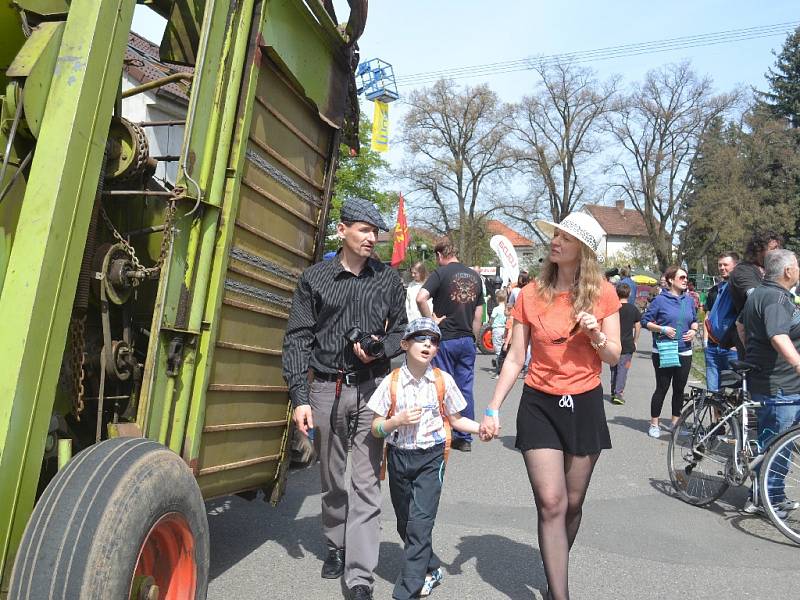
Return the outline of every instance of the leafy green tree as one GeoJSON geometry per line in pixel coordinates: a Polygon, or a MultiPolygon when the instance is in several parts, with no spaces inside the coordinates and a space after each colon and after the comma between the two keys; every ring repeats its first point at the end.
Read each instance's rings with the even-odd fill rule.
{"type": "Polygon", "coordinates": [[[772,229],[792,236],[798,214],[797,182],[800,177],[800,158],[796,151],[800,132],[789,128],[784,120],[771,119],[764,111],[756,109],[746,113],[742,121],[725,124],[718,118],[703,136],[692,171],[683,218],[685,225],[680,235],[679,253],[697,270],[701,270],[704,260],[710,267],[719,253],[731,250],[741,252],[754,231],[772,229]]]}
{"type": "Polygon", "coordinates": [[[397,209],[398,197],[396,192],[384,190],[381,184],[388,173],[389,164],[380,154],[370,149],[372,123],[362,112],[359,127],[360,152],[355,154],[344,144],[340,144],[338,164],[332,200],[328,221],[328,238],[325,245],[326,251],[336,249],[339,243],[330,237],[335,233],[335,226],[339,221],[342,204],[349,198],[364,198],[374,203],[382,213],[388,224],[392,225],[389,216],[397,209]]]}
{"type": "Polygon", "coordinates": [[[787,119],[793,128],[800,128],[800,26],[788,36],[781,51],[777,56],[775,67],[769,69],[765,76],[769,84],[769,90],[765,92],[756,92],[760,102],[775,117],[787,119]]]}

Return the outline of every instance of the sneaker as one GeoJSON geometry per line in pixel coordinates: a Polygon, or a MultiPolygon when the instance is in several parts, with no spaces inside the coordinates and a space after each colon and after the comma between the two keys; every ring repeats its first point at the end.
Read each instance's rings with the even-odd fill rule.
{"type": "Polygon", "coordinates": [[[659,425],[652,425],[649,427],[648,434],[649,436],[655,438],[659,438],[661,435],[661,430],[659,425]]]}
{"type": "Polygon", "coordinates": [[[625,400],[622,396],[612,395],[611,400],[612,403],[616,405],[623,405],[625,404],[625,400]]]}
{"type": "MultiPolygon", "coordinates": [[[[768,516],[763,506],[756,504],[750,499],[748,497],[742,510],[747,514],[763,516],[768,516]]],[[[785,501],[778,504],[775,508],[775,513],[778,518],[782,520],[788,516],[787,510],[783,509],[782,505],[787,502],[794,504],[792,501],[785,501]]]]}
{"type": "Polygon", "coordinates": [[[784,511],[792,511],[800,508],[800,501],[785,499],[784,501],[780,502],[777,506],[778,509],[784,511]]]}
{"type": "Polygon", "coordinates": [[[425,597],[429,596],[434,588],[442,583],[443,577],[443,571],[441,567],[427,575],[424,583],[419,595],[421,597],[425,597]]]}
{"type": "Polygon", "coordinates": [[[492,373],[491,378],[493,379],[497,379],[499,378],[499,374],[495,373],[492,373]]]}

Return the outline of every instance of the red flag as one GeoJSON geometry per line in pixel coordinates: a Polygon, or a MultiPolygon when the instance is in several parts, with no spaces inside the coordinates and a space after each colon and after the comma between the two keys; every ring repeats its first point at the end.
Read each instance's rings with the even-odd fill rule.
{"type": "Polygon", "coordinates": [[[394,229],[393,250],[391,261],[391,267],[397,267],[405,258],[407,249],[409,242],[408,229],[404,206],[404,200],[402,194],[400,194],[399,201],[399,205],[397,223],[394,229]]]}

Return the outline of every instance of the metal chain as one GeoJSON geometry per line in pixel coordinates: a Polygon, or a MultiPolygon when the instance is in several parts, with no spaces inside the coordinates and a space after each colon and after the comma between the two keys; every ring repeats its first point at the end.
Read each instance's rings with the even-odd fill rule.
{"type": "Polygon", "coordinates": [[[80,415],[84,409],[84,397],[85,393],[84,384],[85,372],[84,368],[85,360],[85,333],[86,315],[82,317],[73,317],[70,322],[70,335],[73,393],[73,411],[77,420],[80,421],[80,415]]]}
{"type": "MultiPolygon", "coordinates": [[[[159,273],[166,259],[171,241],[172,241],[175,216],[177,211],[177,200],[178,196],[176,195],[169,200],[165,209],[165,216],[164,229],[159,256],[154,266],[150,267],[144,267],[139,260],[133,247],[125,237],[118,231],[101,205],[100,214],[105,224],[112,234],[114,238],[123,248],[128,255],[134,267],[135,271],[142,273],[145,277],[154,277],[159,273]]],[[[174,189],[177,193],[178,188],[174,189]]]]}

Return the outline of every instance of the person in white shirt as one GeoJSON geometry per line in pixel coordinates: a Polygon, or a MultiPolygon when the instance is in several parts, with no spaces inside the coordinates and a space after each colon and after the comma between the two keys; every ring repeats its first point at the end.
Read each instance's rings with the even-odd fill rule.
{"type": "MultiPolygon", "coordinates": [[[[408,320],[410,322],[422,316],[417,305],[416,300],[417,295],[428,277],[428,272],[423,262],[417,262],[411,268],[411,272],[412,280],[407,287],[405,304],[408,320]]],[[[432,310],[432,300],[429,303],[432,310]]]]}
{"type": "MultiPolygon", "coordinates": [[[[404,543],[404,562],[395,584],[392,596],[394,600],[406,600],[428,595],[443,578],[441,562],[432,549],[432,532],[439,504],[450,426],[459,431],[478,434],[481,427],[474,420],[461,416],[460,411],[466,407],[466,401],[451,375],[439,369],[433,369],[430,364],[438,350],[442,332],[431,318],[420,318],[408,323],[401,346],[406,353],[406,363],[383,380],[366,405],[375,413],[372,428],[373,436],[386,439],[390,495],[397,519],[397,530],[404,543]]],[[[481,436],[485,441],[491,438],[481,436]]]]}

